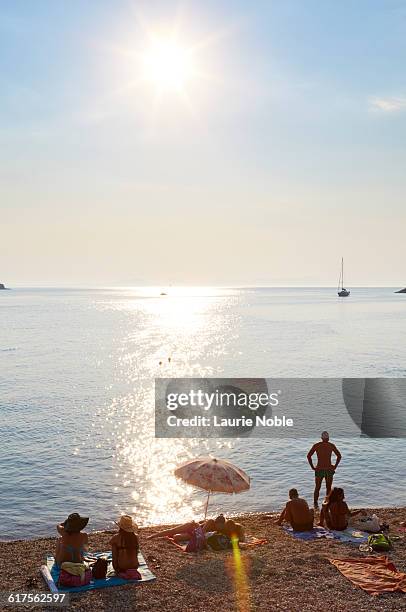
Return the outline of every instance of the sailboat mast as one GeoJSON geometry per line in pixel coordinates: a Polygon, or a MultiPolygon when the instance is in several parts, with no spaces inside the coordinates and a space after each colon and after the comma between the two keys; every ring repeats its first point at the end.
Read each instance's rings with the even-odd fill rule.
{"type": "Polygon", "coordinates": [[[342,264],[341,279],[342,283],[341,287],[344,288],[344,283],[343,268],[343,256],[342,259],[342,264]]]}
{"type": "Polygon", "coordinates": [[[339,297],[347,297],[350,295],[350,291],[344,288],[344,259],[342,256],[341,262],[340,277],[339,282],[338,293],[339,297]]]}

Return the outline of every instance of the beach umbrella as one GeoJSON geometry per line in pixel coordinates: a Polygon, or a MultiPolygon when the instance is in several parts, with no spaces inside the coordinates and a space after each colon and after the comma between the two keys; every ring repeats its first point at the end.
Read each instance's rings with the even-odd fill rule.
{"type": "Polygon", "coordinates": [[[208,492],[205,510],[205,517],[206,519],[210,495],[212,492],[216,492],[232,494],[248,490],[250,487],[250,477],[242,470],[228,461],[211,457],[204,457],[190,460],[183,463],[175,469],[175,476],[188,484],[195,486],[208,492]]]}

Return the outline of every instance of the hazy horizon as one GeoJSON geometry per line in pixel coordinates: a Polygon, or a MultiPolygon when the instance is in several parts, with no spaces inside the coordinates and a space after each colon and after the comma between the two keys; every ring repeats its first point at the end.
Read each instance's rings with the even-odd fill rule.
{"type": "Polygon", "coordinates": [[[256,2],[213,0],[172,3],[139,1],[71,3],[40,0],[34,3],[4,3],[0,12],[0,133],[2,138],[0,204],[0,281],[8,286],[146,285],[241,286],[336,286],[342,255],[345,260],[345,285],[405,287],[406,228],[406,84],[403,73],[406,48],[406,6],[373,0],[335,4],[318,1],[256,2]]]}
{"type": "MultiPolygon", "coordinates": [[[[243,284],[216,284],[206,285],[184,284],[171,285],[155,284],[89,284],[63,285],[53,284],[46,285],[39,283],[28,285],[17,284],[12,286],[6,285],[6,289],[45,289],[75,290],[98,289],[102,290],[115,289],[158,289],[170,292],[171,289],[254,289],[313,289],[328,289],[337,290],[337,285],[309,285],[291,284],[287,285],[243,284]]],[[[361,289],[400,289],[405,287],[397,285],[351,285],[352,290],[361,289]]]]}

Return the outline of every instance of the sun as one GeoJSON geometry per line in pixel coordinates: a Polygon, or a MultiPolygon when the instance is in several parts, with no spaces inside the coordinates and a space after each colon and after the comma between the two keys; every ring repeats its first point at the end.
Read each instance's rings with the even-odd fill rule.
{"type": "Polygon", "coordinates": [[[193,76],[194,72],[193,51],[181,45],[177,40],[172,37],[153,37],[150,42],[144,53],[142,59],[144,78],[152,84],[158,92],[176,92],[180,93],[184,91],[186,86],[193,76]]]}

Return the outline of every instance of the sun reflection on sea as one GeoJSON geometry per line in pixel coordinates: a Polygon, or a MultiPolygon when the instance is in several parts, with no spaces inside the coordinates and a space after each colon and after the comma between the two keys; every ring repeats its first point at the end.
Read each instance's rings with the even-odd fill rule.
{"type": "Polygon", "coordinates": [[[216,361],[215,357],[227,350],[230,339],[235,338],[235,319],[227,317],[230,303],[236,300],[235,294],[204,288],[170,288],[164,296],[156,288],[143,290],[126,290],[121,299],[114,301],[114,308],[119,309],[124,321],[114,360],[115,384],[120,390],[105,411],[106,426],[110,433],[116,484],[115,495],[117,512],[134,514],[139,524],[182,522],[201,515],[203,511],[205,496],[176,479],[173,473],[179,463],[195,456],[211,453],[221,455],[221,447],[232,447],[232,440],[154,439],[154,377],[210,376],[218,372],[210,365],[216,361]]]}
{"type": "Polygon", "coordinates": [[[174,469],[179,463],[195,456],[217,451],[224,447],[232,448],[232,441],[177,439],[155,439],[153,435],[153,425],[151,417],[133,410],[127,410],[128,400],[122,399],[111,406],[109,420],[112,427],[112,434],[115,441],[115,462],[116,492],[121,491],[122,497],[116,505],[118,512],[134,514],[140,524],[156,524],[164,522],[179,522],[190,520],[192,516],[201,516],[206,497],[175,478],[174,469]]]}

